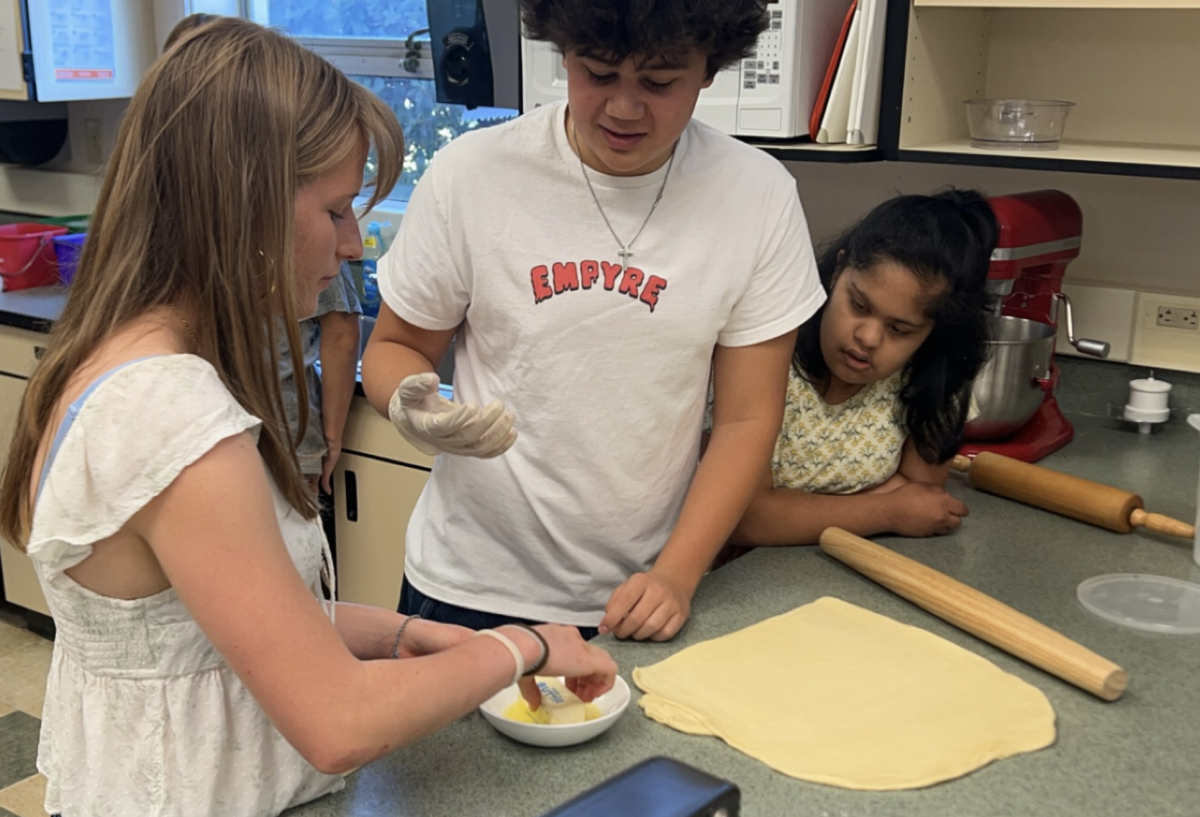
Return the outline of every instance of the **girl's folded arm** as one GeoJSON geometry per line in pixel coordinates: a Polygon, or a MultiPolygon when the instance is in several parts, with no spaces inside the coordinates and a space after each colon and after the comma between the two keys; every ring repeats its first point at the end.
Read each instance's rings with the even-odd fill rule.
{"type": "Polygon", "coordinates": [[[951,461],[935,464],[926,462],[917,451],[913,438],[909,436],[904,443],[898,473],[908,481],[935,485],[939,487],[945,487],[951,468],[951,461]]]}
{"type": "Polygon", "coordinates": [[[747,510],[731,537],[731,543],[741,546],[778,546],[816,543],[824,530],[834,525],[861,536],[868,536],[887,531],[893,516],[894,498],[887,493],[863,493],[848,495],[819,494],[792,488],[774,487],[768,466],[747,510]]]}

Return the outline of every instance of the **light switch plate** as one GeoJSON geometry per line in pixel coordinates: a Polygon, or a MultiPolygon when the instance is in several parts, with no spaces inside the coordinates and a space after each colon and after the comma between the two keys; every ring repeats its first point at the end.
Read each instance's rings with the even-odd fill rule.
{"type": "Polygon", "coordinates": [[[85,158],[89,163],[98,165],[104,162],[103,148],[102,125],[100,118],[85,118],[84,125],[85,158]]]}

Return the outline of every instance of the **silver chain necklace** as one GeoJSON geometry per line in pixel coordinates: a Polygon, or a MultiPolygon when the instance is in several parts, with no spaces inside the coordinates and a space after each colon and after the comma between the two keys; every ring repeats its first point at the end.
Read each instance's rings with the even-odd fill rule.
{"type": "Polygon", "coordinates": [[[621,268],[622,275],[628,266],[629,259],[633,254],[631,247],[639,238],[662,198],[673,164],[675,152],[673,147],[668,163],[667,169],[650,210],[634,237],[627,243],[623,242],[615,231],[598,198],[586,169],[579,146],[577,134],[573,119],[570,124],[571,141],[580,161],[580,165],[585,181],[597,208],[612,236],[621,248],[618,252],[622,259],[621,268]]]}

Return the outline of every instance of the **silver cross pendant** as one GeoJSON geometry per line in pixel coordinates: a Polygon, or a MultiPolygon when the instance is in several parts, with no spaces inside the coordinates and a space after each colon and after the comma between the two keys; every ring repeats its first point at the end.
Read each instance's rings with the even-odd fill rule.
{"type": "Polygon", "coordinates": [[[634,254],[633,251],[629,250],[627,245],[623,245],[618,253],[622,258],[622,274],[626,271],[629,265],[628,262],[630,257],[634,254]]]}

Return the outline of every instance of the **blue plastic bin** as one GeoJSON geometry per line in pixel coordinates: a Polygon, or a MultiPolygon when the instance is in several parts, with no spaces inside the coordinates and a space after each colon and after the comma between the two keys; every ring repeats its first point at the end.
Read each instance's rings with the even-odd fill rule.
{"type": "Polygon", "coordinates": [[[64,285],[70,285],[75,273],[86,235],[85,233],[58,236],[53,239],[54,248],[57,261],[59,278],[64,285]]]}

